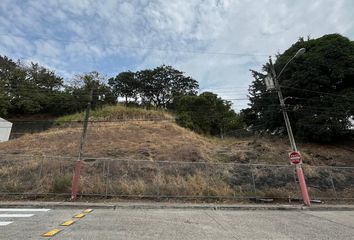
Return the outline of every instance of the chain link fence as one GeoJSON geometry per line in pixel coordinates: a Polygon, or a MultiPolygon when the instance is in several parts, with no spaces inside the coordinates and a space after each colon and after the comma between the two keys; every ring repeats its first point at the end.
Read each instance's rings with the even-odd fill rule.
{"type": "MultiPolygon", "coordinates": [[[[110,197],[139,198],[149,198],[156,199],[167,198],[215,200],[235,199],[268,199],[266,198],[289,200],[301,198],[298,182],[294,166],[286,165],[243,164],[233,163],[187,162],[149,161],[138,161],[101,158],[86,158],[81,172],[79,196],[110,197]]],[[[0,157],[0,194],[4,196],[9,195],[28,195],[32,196],[55,195],[69,196],[76,158],[56,156],[42,156],[3,154],[0,157]]],[[[303,165],[310,196],[313,199],[354,199],[354,167],[313,166],[303,165]]]]}

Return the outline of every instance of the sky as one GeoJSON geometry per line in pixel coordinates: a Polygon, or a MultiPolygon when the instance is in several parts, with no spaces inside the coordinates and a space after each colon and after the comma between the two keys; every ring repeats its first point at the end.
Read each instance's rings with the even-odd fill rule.
{"type": "Polygon", "coordinates": [[[0,0],[0,54],[28,63],[33,61],[51,69],[68,80],[75,75],[96,70],[110,77],[127,70],[135,71],[158,66],[164,64],[173,66],[199,82],[201,91],[213,91],[225,99],[232,99],[236,111],[247,106],[247,90],[252,80],[249,69],[260,70],[268,58],[287,49],[301,37],[316,38],[326,34],[339,33],[354,40],[354,0],[183,0],[132,0],[128,1],[110,0],[38,0],[34,1],[8,0],[0,0]]]}

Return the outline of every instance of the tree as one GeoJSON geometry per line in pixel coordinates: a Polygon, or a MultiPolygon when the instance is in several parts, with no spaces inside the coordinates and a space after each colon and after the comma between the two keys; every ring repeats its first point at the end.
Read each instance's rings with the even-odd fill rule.
{"type": "Polygon", "coordinates": [[[174,103],[179,97],[187,95],[193,95],[197,94],[197,90],[199,87],[198,82],[190,77],[184,75],[184,73],[169,66],[162,65],[153,69],[147,69],[136,72],[122,72],[115,77],[108,80],[110,87],[111,85],[112,90],[117,97],[124,97],[126,105],[129,99],[134,99],[135,104],[139,100],[142,106],[154,106],[160,108],[172,108],[174,103]]]}
{"type": "Polygon", "coordinates": [[[56,75],[54,71],[51,71],[41,66],[40,66],[36,63],[31,63],[29,67],[25,67],[28,76],[28,80],[32,82],[39,88],[51,91],[60,89],[63,85],[63,79],[60,77],[56,75]]]}
{"type": "Polygon", "coordinates": [[[8,58],[0,56],[0,104],[1,108],[0,113],[3,115],[31,114],[40,113],[52,113],[52,111],[57,111],[57,108],[52,108],[53,105],[52,100],[53,100],[52,95],[60,91],[63,85],[62,77],[57,76],[54,72],[36,64],[32,63],[29,65],[25,65],[20,62],[15,62],[8,58]]]}
{"type": "Polygon", "coordinates": [[[42,109],[41,103],[45,102],[45,99],[43,99],[43,94],[40,90],[38,86],[28,77],[28,73],[22,64],[19,62],[7,69],[6,79],[4,79],[6,88],[6,95],[8,96],[9,104],[8,113],[13,115],[14,114],[30,114],[38,112],[42,109]]]}
{"type": "Polygon", "coordinates": [[[108,79],[108,83],[111,87],[113,92],[117,98],[122,96],[125,100],[125,103],[127,106],[128,102],[129,97],[130,98],[134,98],[134,102],[136,102],[138,98],[139,94],[139,88],[140,90],[139,82],[136,78],[134,72],[129,71],[127,72],[123,72],[119,73],[116,77],[108,79]]]}
{"type": "Polygon", "coordinates": [[[188,128],[197,132],[202,133],[213,135],[220,135],[222,138],[226,132],[232,130],[243,128],[243,125],[238,116],[231,108],[231,103],[220,98],[216,94],[209,92],[205,92],[197,96],[184,96],[179,99],[176,105],[177,121],[181,126],[188,128]]]}
{"type": "Polygon", "coordinates": [[[92,108],[97,108],[95,107],[101,106],[105,104],[112,104],[116,103],[116,98],[110,88],[105,84],[106,80],[104,76],[94,70],[93,72],[91,72],[79,75],[76,75],[72,82],[71,86],[67,86],[68,91],[75,97],[75,101],[81,110],[86,107],[87,103],[90,99],[91,90],[93,91],[92,98],[92,108]]]}
{"type": "MultiPolygon", "coordinates": [[[[306,48],[306,53],[292,62],[286,69],[279,80],[286,102],[293,129],[296,136],[303,139],[315,141],[332,141],[346,134],[350,126],[349,118],[354,115],[354,43],[348,39],[338,34],[330,34],[317,39],[311,39],[305,40],[301,38],[287,50],[282,54],[278,54],[275,64],[276,71],[279,72],[288,60],[301,48],[306,48]]],[[[254,78],[249,90],[250,98],[250,108],[243,111],[244,118],[248,124],[252,124],[261,130],[275,132],[286,132],[278,130],[284,129],[284,125],[276,93],[265,91],[264,80],[265,74],[255,71],[251,71],[254,78]]],[[[269,67],[266,63],[263,67],[263,72],[269,72],[269,67]]]]}
{"type": "Polygon", "coordinates": [[[17,67],[16,63],[14,62],[10,59],[5,56],[4,57],[0,56],[0,116],[5,116],[7,115],[10,108],[10,101],[9,90],[11,86],[10,80],[14,71],[17,67]]]}
{"type": "Polygon", "coordinates": [[[143,102],[162,108],[166,108],[174,102],[178,97],[186,95],[195,95],[199,86],[197,81],[188,76],[184,76],[183,72],[175,69],[170,66],[163,65],[151,70],[149,69],[137,72],[137,78],[140,83],[140,91],[141,97],[143,102]]]}
{"type": "Polygon", "coordinates": [[[71,85],[64,85],[63,79],[53,71],[46,68],[35,63],[31,63],[27,65],[20,62],[15,62],[9,58],[0,56],[0,112],[1,116],[7,116],[37,114],[60,115],[80,111],[85,109],[88,101],[91,89],[93,89],[93,107],[100,106],[104,104],[111,104],[116,103],[116,98],[110,88],[106,83],[106,79],[102,75],[97,72],[91,72],[86,74],[78,75],[74,78],[71,85]]]}

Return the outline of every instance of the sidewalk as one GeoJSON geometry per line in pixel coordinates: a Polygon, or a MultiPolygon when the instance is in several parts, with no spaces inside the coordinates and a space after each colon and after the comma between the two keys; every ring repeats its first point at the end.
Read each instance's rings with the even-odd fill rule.
{"type": "Polygon", "coordinates": [[[57,208],[84,208],[107,209],[186,209],[219,210],[275,210],[298,211],[302,210],[311,211],[354,211],[354,205],[345,205],[313,204],[311,208],[309,208],[301,204],[226,204],[203,204],[181,203],[172,203],[150,202],[113,202],[101,203],[79,202],[52,202],[30,201],[0,201],[0,208],[8,208],[27,207],[50,208],[54,209],[57,208]]]}

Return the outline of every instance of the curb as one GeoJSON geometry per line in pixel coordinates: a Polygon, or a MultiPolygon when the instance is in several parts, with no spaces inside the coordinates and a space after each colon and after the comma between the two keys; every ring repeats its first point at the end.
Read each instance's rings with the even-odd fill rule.
{"type": "Polygon", "coordinates": [[[83,203],[63,202],[0,202],[0,208],[10,208],[31,207],[45,208],[60,209],[66,209],[70,208],[75,209],[87,208],[104,209],[115,209],[115,205],[111,204],[106,204],[98,203],[100,204],[94,203],[83,203]]]}
{"type": "Polygon", "coordinates": [[[237,205],[213,204],[182,204],[150,203],[131,203],[127,202],[109,203],[97,203],[75,202],[0,202],[0,208],[10,208],[31,207],[59,209],[66,209],[70,208],[75,209],[87,208],[102,209],[167,209],[194,210],[216,210],[239,211],[246,210],[250,211],[263,210],[292,211],[354,211],[354,205],[314,205],[310,208],[302,205],[289,205],[275,204],[271,205],[259,204],[241,204],[237,205]]]}

